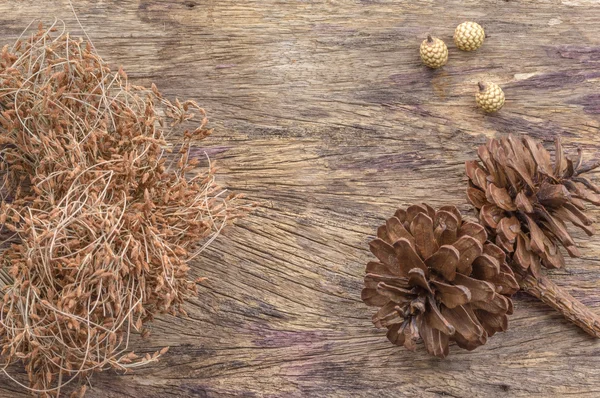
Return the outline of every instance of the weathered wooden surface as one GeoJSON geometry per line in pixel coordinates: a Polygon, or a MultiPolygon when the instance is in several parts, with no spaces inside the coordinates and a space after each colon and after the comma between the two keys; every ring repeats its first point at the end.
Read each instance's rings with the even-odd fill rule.
{"type": "MultiPolygon", "coordinates": [[[[518,294],[509,332],[498,335],[471,354],[453,347],[450,358],[444,361],[392,346],[370,322],[371,309],[361,303],[360,292],[365,263],[372,257],[366,247],[377,226],[400,205],[421,201],[456,204],[465,212],[463,162],[475,155],[475,146],[496,133],[521,132],[549,140],[561,133],[567,147],[579,144],[590,154],[600,149],[600,2],[594,0],[530,1],[311,1],[155,0],[79,2],[74,7],[100,53],[114,65],[122,64],[133,80],[146,85],[153,80],[167,95],[194,98],[206,107],[216,133],[206,144],[213,159],[219,159],[224,184],[262,202],[256,213],[225,233],[193,267],[194,276],[209,276],[200,296],[188,304],[189,320],[164,317],[154,322],[147,351],[169,344],[173,348],[162,362],[123,376],[109,372],[93,377],[90,397],[292,397],[455,396],[600,396],[600,344],[535,300],[518,294]],[[508,101],[497,116],[485,116],[474,108],[475,82],[487,78],[503,86],[508,101]],[[428,32],[443,38],[450,47],[450,61],[441,71],[430,71],[419,65],[418,46],[428,32]],[[455,25],[466,20],[480,21],[489,35],[482,49],[473,54],[455,50],[451,37],[455,25]]],[[[600,312],[600,237],[581,243],[584,259],[568,261],[568,270],[551,273],[551,278],[600,312]]],[[[71,31],[80,32],[65,1],[1,1],[0,6],[0,42],[12,42],[33,18],[63,18],[71,31]]],[[[14,384],[1,378],[0,397],[26,397],[14,384]]]]}

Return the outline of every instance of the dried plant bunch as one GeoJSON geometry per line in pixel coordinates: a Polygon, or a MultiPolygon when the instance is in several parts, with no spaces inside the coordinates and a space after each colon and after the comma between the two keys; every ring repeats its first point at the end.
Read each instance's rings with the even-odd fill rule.
{"type": "Polygon", "coordinates": [[[564,153],[560,140],[556,138],[554,160],[540,142],[526,136],[520,139],[510,135],[502,138],[489,140],[487,144],[479,147],[478,154],[480,161],[468,161],[465,168],[470,182],[467,192],[468,200],[479,210],[479,218],[497,244],[512,256],[513,262],[523,270],[528,270],[535,276],[539,276],[541,267],[559,268],[564,266],[564,258],[558,246],[563,246],[571,257],[579,257],[580,253],[573,238],[567,229],[566,222],[570,222],[590,236],[594,233],[591,227],[592,221],[585,213],[585,201],[600,206],[600,189],[583,175],[599,165],[582,166],[581,150],[573,161],[564,153]]]}
{"type": "Polygon", "coordinates": [[[415,351],[418,340],[422,340],[428,353],[443,358],[448,355],[448,343],[453,340],[461,348],[472,350],[486,342],[489,336],[507,329],[508,315],[512,313],[512,303],[510,298],[519,288],[502,250],[488,241],[485,229],[478,223],[464,220],[455,206],[444,206],[436,210],[426,204],[409,206],[406,210],[400,209],[377,230],[377,238],[370,243],[371,252],[380,260],[368,263],[361,297],[367,305],[381,307],[373,317],[374,325],[388,328],[387,338],[393,343],[415,351]]]}
{"type": "Polygon", "coordinates": [[[227,223],[248,211],[236,195],[229,195],[215,183],[214,166],[191,145],[210,134],[205,113],[194,101],[171,102],[164,98],[153,84],[151,89],[130,84],[123,70],[114,71],[100,58],[91,44],[54,29],[45,30],[41,28],[28,39],[3,48],[0,57],[0,175],[3,181],[0,220],[4,231],[10,232],[10,245],[0,256],[0,348],[1,370],[8,375],[7,366],[18,361],[23,363],[28,374],[30,390],[44,396],[57,396],[65,384],[75,385],[93,372],[108,368],[126,370],[156,360],[165,350],[141,357],[129,351],[130,332],[144,332],[144,324],[159,313],[186,314],[182,304],[185,298],[196,294],[196,283],[189,278],[190,263],[227,223]],[[170,144],[166,138],[180,131],[178,144],[170,144]],[[207,167],[198,167],[201,161],[207,162],[207,167]]]}

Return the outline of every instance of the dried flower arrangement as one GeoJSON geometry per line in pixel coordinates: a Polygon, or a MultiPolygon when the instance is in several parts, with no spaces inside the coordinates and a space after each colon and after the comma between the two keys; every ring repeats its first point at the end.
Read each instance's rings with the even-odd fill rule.
{"type": "Polygon", "coordinates": [[[461,221],[462,215],[453,206],[445,206],[436,211],[426,204],[409,206],[406,210],[400,210],[376,231],[378,238],[370,243],[371,252],[380,260],[367,265],[362,298],[367,305],[381,307],[373,317],[374,325],[388,328],[387,338],[393,343],[415,351],[417,341],[421,338],[428,353],[443,358],[448,355],[448,341],[455,341],[459,347],[471,350],[485,343],[488,337],[499,331],[505,331],[512,310],[511,295],[521,289],[553,307],[592,336],[600,338],[600,317],[542,274],[541,267],[558,268],[565,265],[559,246],[563,246],[571,257],[579,257],[580,253],[565,226],[567,220],[592,236],[591,221],[584,213],[584,201],[600,206],[600,188],[582,175],[598,167],[600,163],[582,165],[581,150],[574,161],[566,156],[558,139],[555,143],[554,163],[542,144],[528,137],[518,139],[510,135],[504,138],[490,140],[478,149],[479,160],[465,163],[468,179],[467,198],[478,211],[479,223],[461,221]]]}
{"type": "MultiPolygon", "coordinates": [[[[209,136],[205,112],[193,101],[171,102],[164,98],[153,84],[151,90],[130,84],[124,71],[113,72],[89,44],[53,27],[47,30],[40,29],[28,39],[3,48],[0,57],[0,171],[3,185],[0,218],[8,243],[0,258],[0,347],[3,372],[8,376],[7,367],[17,361],[23,363],[29,376],[29,390],[44,396],[58,396],[65,384],[76,384],[92,373],[109,367],[123,371],[158,359],[166,350],[140,357],[128,350],[131,332],[144,332],[143,325],[158,313],[185,314],[182,304],[185,297],[196,293],[196,282],[188,280],[189,261],[198,255],[225,225],[248,211],[237,195],[229,195],[215,183],[214,166],[198,169],[199,160],[190,157],[190,142],[209,136]],[[165,138],[192,123],[198,127],[183,130],[181,144],[169,145],[165,138]]],[[[86,386],[82,386],[75,393],[84,395],[86,386]]]]}

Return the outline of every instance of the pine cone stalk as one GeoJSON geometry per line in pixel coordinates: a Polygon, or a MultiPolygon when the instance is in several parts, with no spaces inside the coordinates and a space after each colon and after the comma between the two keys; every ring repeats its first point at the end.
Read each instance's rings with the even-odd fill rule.
{"type": "Polygon", "coordinates": [[[545,276],[534,277],[530,274],[525,274],[518,278],[521,289],[532,296],[537,298],[559,312],[567,319],[590,335],[596,338],[600,338],[600,316],[593,311],[545,276]]]}

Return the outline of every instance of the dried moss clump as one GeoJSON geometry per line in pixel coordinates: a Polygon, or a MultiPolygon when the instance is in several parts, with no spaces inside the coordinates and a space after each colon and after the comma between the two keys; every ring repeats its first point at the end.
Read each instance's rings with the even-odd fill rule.
{"type": "Polygon", "coordinates": [[[0,57],[0,169],[3,186],[0,207],[0,221],[11,242],[0,257],[0,358],[6,365],[22,361],[29,376],[30,390],[45,395],[58,395],[62,386],[105,368],[125,369],[155,360],[165,351],[141,357],[128,351],[130,332],[138,331],[158,313],[186,314],[182,306],[185,296],[195,294],[196,284],[188,277],[189,263],[225,224],[247,211],[235,195],[226,196],[225,191],[215,184],[213,166],[197,169],[199,161],[190,157],[190,142],[209,136],[205,112],[193,101],[171,102],[162,97],[154,85],[150,89],[130,84],[124,71],[113,72],[89,43],[71,38],[68,34],[39,29],[30,39],[3,48],[0,57]],[[183,133],[178,145],[169,145],[165,139],[174,132],[183,133]],[[187,125],[195,122],[196,129],[185,129],[187,125]]]}

